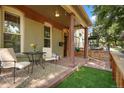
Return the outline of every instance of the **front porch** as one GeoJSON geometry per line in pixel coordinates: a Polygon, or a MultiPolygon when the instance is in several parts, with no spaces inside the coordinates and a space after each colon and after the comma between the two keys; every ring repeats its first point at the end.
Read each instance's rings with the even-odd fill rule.
{"type": "Polygon", "coordinates": [[[63,58],[60,60],[56,62],[45,62],[45,69],[41,68],[40,64],[39,66],[35,65],[34,69],[33,74],[29,74],[31,75],[27,78],[23,72],[24,71],[20,71],[18,72],[17,70],[16,82],[17,83],[13,84],[13,77],[12,75],[6,76],[5,81],[1,79],[2,81],[1,83],[0,81],[0,85],[1,89],[3,87],[7,88],[6,87],[10,88],[8,87],[15,88],[13,87],[29,88],[36,88],[40,87],[41,88],[45,87],[46,88],[51,87],[55,87],[66,78],[72,74],[74,72],[79,70],[80,68],[80,67],[84,66],[94,68],[98,68],[96,69],[111,71],[110,66],[107,62],[93,59],[89,59],[89,60],[83,58],[77,57],[75,57],[75,67],[73,67],[73,63],[72,62],[71,63],[69,58],[63,58]],[[9,82],[6,81],[8,80],[9,82]]]}
{"type": "MultiPolygon", "coordinates": [[[[48,54],[56,53],[60,58],[61,59],[55,62],[44,62],[45,68],[45,69],[41,68],[38,64],[38,66],[34,66],[34,70],[32,74],[28,75],[30,76],[26,78],[23,72],[17,72],[16,80],[16,84],[9,83],[4,80],[0,83],[0,87],[25,87],[32,88],[37,87],[35,88],[42,87],[55,87],[62,81],[67,77],[74,72],[79,71],[80,67],[84,66],[88,67],[97,68],[97,69],[111,71],[111,70],[109,62],[108,52],[106,58],[103,58],[102,52],[88,51],[88,27],[92,25],[92,24],[86,13],[82,7],[83,6],[38,6],[26,5],[24,6],[2,6],[0,7],[1,11],[0,11],[3,15],[3,16],[0,20],[3,21],[8,22],[7,26],[8,25],[11,26],[11,20],[14,24],[19,26],[19,31],[15,32],[5,29],[8,27],[4,27],[4,22],[0,25],[2,27],[0,30],[0,39],[1,37],[0,45],[2,48],[5,47],[10,47],[14,48],[18,55],[17,56],[19,62],[27,60],[28,62],[27,58],[22,55],[22,53],[30,51],[41,51],[44,49],[42,48],[47,48],[51,50],[48,54]],[[74,38],[74,33],[77,29],[81,29],[81,31],[84,31],[84,44],[83,46],[84,48],[81,55],[79,56],[75,56],[74,51],[75,53],[74,38]],[[97,55],[101,56],[102,58],[107,60],[99,60],[97,55]],[[35,49],[30,46],[32,44],[36,46],[35,49]],[[15,39],[12,37],[16,35],[18,38],[15,39]],[[17,20],[13,19],[17,17],[17,20]],[[96,58],[98,59],[94,59],[94,55],[96,58]]],[[[5,78],[11,80],[12,82],[12,75],[9,75],[11,76],[5,78]]]]}

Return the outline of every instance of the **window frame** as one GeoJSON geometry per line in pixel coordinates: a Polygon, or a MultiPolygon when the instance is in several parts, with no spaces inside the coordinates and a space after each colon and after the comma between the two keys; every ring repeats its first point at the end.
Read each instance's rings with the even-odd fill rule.
{"type": "MultiPolygon", "coordinates": [[[[44,24],[44,28],[46,28],[45,27],[45,26],[50,28],[50,37],[48,38],[49,37],[45,37],[45,35],[44,33],[44,37],[44,48],[45,46],[45,39],[49,39],[50,41],[50,47],[46,47],[47,48],[52,48],[52,25],[49,23],[45,22],[44,24]]],[[[45,29],[44,30],[44,32],[45,33],[45,31],[45,29]]]]}
{"type": "Polygon", "coordinates": [[[23,52],[24,52],[24,41],[25,43],[24,36],[24,13],[17,9],[9,6],[2,6],[2,19],[3,23],[2,34],[2,47],[4,47],[4,33],[13,34],[21,35],[20,36],[20,52],[18,53],[23,52]],[[20,34],[15,33],[11,33],[5,32],[5,28],[4,24],[5,20],[5,14],[6,12],[14,16],[19,16],[20,20],[20,34]]]}

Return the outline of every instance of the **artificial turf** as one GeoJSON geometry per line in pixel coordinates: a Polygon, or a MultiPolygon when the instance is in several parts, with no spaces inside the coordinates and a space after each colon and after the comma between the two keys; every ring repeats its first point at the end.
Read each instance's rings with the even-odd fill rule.
{"type": "Polygon", "coordinates": [[[93,68],[87,67],[81,67],[80,70],[75,72],[67,78],[56,87],[59,88],[115,88],[116,86],[115,80],[114,82],[112,79],[112,73],[108,71],[105,71],[93,68]]]}

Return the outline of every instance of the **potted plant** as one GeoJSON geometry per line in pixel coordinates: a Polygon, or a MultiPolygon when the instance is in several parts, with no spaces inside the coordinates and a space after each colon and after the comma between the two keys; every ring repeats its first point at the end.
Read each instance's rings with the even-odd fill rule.
{"type": "Polygon", "coordinates": [[[30,44],[30,45],[33,49],[34,53],[36,51],[37,45],[38,44],[32,44],[34,43],[30,44]]]}

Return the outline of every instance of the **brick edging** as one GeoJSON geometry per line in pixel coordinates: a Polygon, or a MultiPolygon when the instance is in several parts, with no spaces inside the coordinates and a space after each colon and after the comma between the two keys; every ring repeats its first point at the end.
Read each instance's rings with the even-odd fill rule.
{"type": "Polygon", "coordinates": [[[59,84],[66,78],[70,76],[77,68],[77,66],[73,68],[69,68],[65,71],[61,73],[62,74],[53,79],[48,81],[50,83],[45,84],[39,87],[46,88],[54,88],[59,84]]]}

